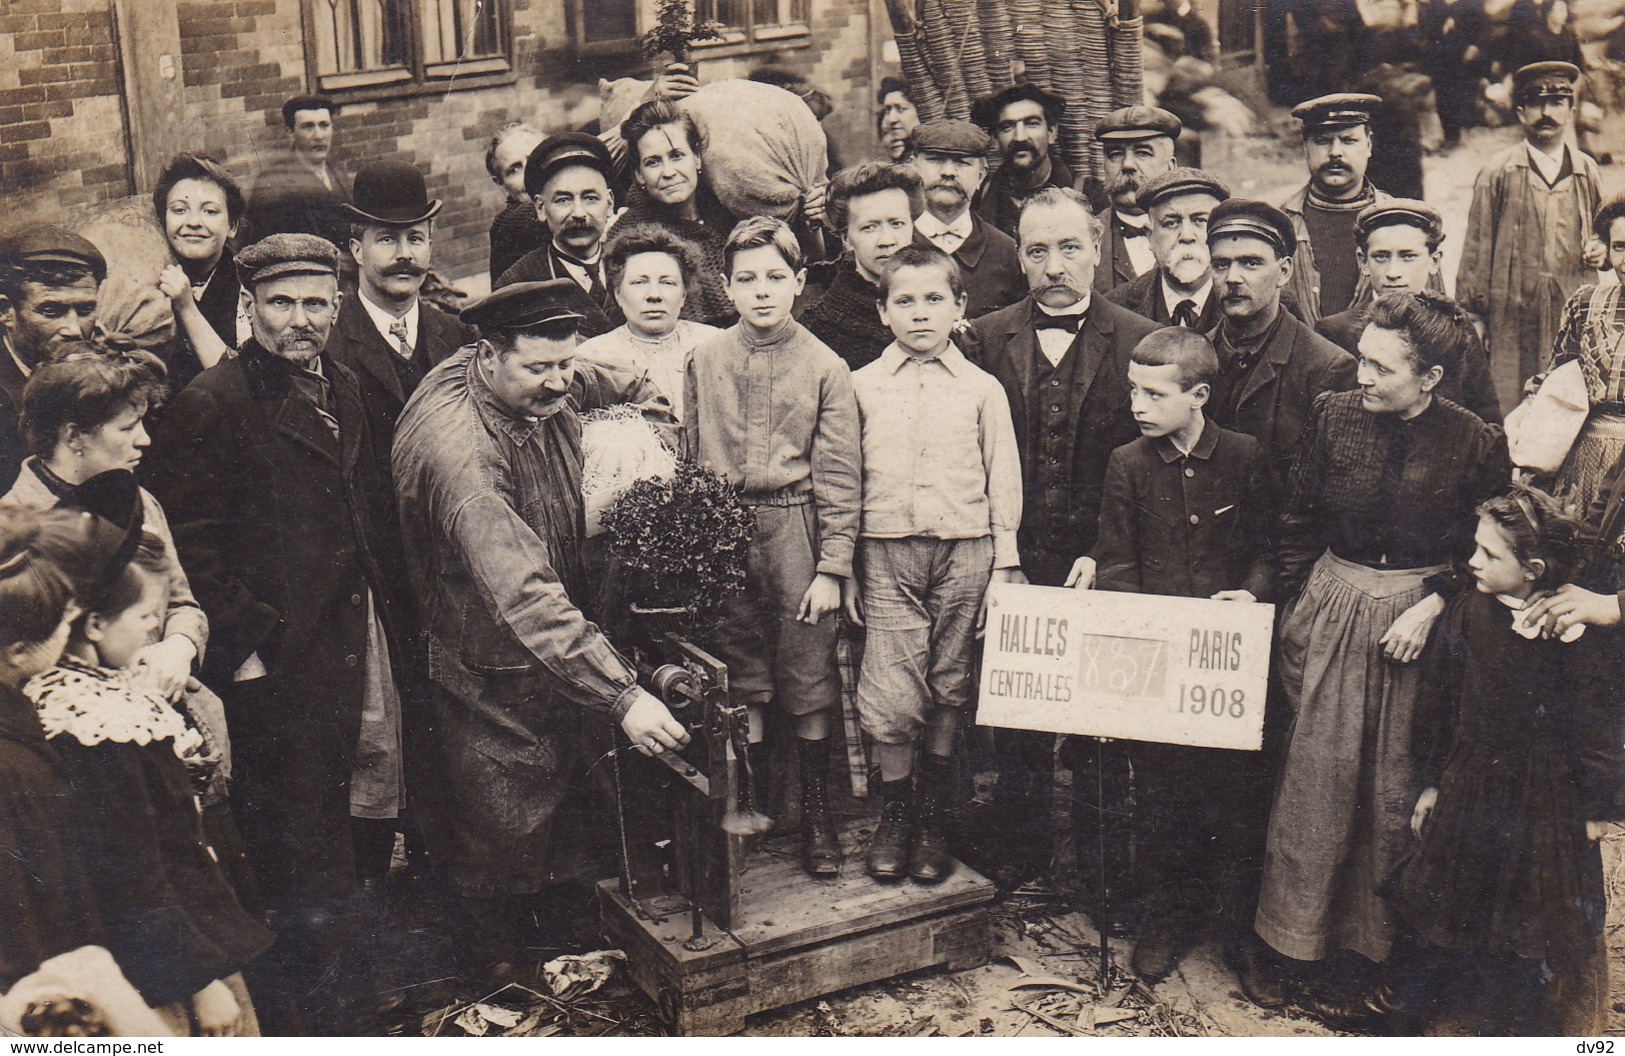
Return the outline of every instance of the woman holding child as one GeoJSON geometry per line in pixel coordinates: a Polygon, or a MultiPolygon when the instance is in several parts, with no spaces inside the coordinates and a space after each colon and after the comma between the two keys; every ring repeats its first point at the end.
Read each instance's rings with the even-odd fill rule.
{"type": "Polygon", "coordinates": [[[1510,470],[1502,431],[1432,393],[1455,364],[1449,358],[1455,307],[1425,295],[1387,294],[1373,304],[1359,347],[1358,391],[1320,395],[1292,467],[1282,521],[1280,597],[1284,603],[1277,663],[1291,719],[1270,821],[1256,932],[1278,952],[1298,962],[1322,962],[1344,950],[1360,955],[1335,973],[1340,986],[1308,986],[1317,1013],[1332,1021],[1385,1012],[1387,993],[1375,968],[1390,955],[1395,933],[1393,913],[1377,890],[1408,846],[1410,815],[1416,800],[1411,724],[1423,677],[1416,661],[1444,607],[1448,568],[1472,552],[1476,505],[1506,485],[1510,470]]]}

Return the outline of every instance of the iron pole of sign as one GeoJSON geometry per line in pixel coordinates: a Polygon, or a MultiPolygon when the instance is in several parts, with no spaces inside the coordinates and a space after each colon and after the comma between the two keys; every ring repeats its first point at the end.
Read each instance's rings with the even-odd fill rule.
{"type": "Polygon", "coordinates": [[[1109,930],[1107,919],[1106,818],[1106,809],[1104,795],[1105,746],[1108,741],[1104,738],[1095,738],[1095,762],[1097,793],[1096,805],[1097,861],[1098,870],[1097,885],[1097,927],[1100,945],[1099,976],[1099,993],[1103,998],[1110,990],[1109,971],[1110,967],[1109,930]]]}

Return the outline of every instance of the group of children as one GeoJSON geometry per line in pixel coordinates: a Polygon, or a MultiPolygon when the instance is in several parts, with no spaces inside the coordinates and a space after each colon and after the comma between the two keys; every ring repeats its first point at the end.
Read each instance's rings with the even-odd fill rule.
{"type": "MultiPolygon", "coordinates": [[[[838,872],[841,854],[823,801],[829,719],[837,694],[834,612],[867,627],[856,705],[879,762],[884,805],[863,864],[875,879],[937,882],[952,870],[941,819],[952,792],[950,757],[973,694],[974,655],[991,583],[1020,580],[1021,471],[1009,405],[1000,384],[965,357],[955,340],[966,300],[958,265],[934,247],[909,246],[891,256],[880,278],[878,312],[896,339],[879,360],[852,373],[790,316],[805,275],[793,235],[775,220],[744,221],[726,242],[726,284],[742,321],[695,350],[686,371],[685,453],[735,481],[758,516],[747,588],[718,644],[759,739],[770,702],[791,714],[802,755],[804,865],[814,877],[838,872]]],[[[1599,837],[1605,821],[1621,816],[1619,642],[1608,628],[1551,638],[1518,621],[1537,592],[1564,582],[1576,554],[1579,522],[1543,491],[1510,482],[1508,492],[1479,506],[1470,588],[1454,598],[1436,633],[1423,734],[1414,848],[1384,891],[1410,930],[1399,963],[1415,1013],[1509,1033],[1583,1026],[1556,1013],[1576,990],[1607,988],[1599,837]]],[[[1092,586],[1102,589],[1252,602],[1269,599],[1271,547],[1279,497],[1269,458],[1256,440],[1210,423],[1202,411],[1221,368],[1211,344],[1197,332],[1170,326],[1136,346],[1129,371],[1131,410],[1142,436],[1111,454],[1092,586]],[[1227,517],[1188,517],[1199,506],[1227,517]]],[[[1234,890],[1259,834],[1241,832],[1190,790],[1230,781],[1237,797],[1269,795],[1267,766],[1232,751],[1135,744],[1139,845],[1141,910],[1170,917],[1145,935],[1210,919],[1250,931],[1254,890],[1234,890]]]]}
{"type": "MultiPolygon", "coordinates": [[[[932,246],[901,248],[880,275],[878,312],[896,339],[878,360],[855,373],[790,317],[805,279],[800,245],[784,223],[759,217],[739,224],[726,243],[726,287],[742,321],[699,345],[685,369],[685,453],[733,481],[756,516],[747,591],[733,599],[716,644],[760,742],[773,705],[787,713],[800,749],[804,868],[815,877],[839,873],[843,856],[827,805],[830,723],[838,701],[835,613],[867,627],[856,702],[880,764],[884,807],[864,865],[880,881],[940,882],[953,868],[942,819],[953,794],[951,756],[973,694],[974,653],[992,583],[1020,580],[1021,468],[1004,389],[955,345],[967,298],[957,264],[932,246]]],[[[272,940],[239,903],[205,834],[198,797],[221,760],[198,723],[128,670],[135,652],[152,638],[166,592],[144,556],[139,518],[59,511],[5,511],[0,538],[0,848],[0,883],[12,922],[0,931],[0,992],[48,958],[91,944],[107,947],[128,979],[180,1032],[253,1033],[255,1019],[239,974],[272,940]]],[[[1573,1026],[1546,1016],[1576,991],[1606,986],[1599,831],[1620,813],[1619,643],[1606,628],[1547,638],[1518,619],[1534,594],[1564,581],[1577,549],[1577,524],[1549,495],[1520,485],[1480,506],[1471,571],[1477,589],[1457,596],[1437,630],[1414,825],[1419,840],[1386,892],[1408,927],[1416,1004],[1510,1031],[1573,1026]]],[[[1135,348],[1128,377],[1139,438],[1111,455],[1093,583],[1095,588],[1248,601],[1266,596],[1275,489],[1268,458],[1256,440],[1209,423],[1202,411],[1220,367],[1210,343],[1192,330],[1163,328],[1135,348]],[[1187,504],[1234,514],[1230,518],[1188,518],[1187,504]]],[[[1252,853],[1187,794],[1195,774],[1226,775],[1238,765],[1230,752],[1145,745],[1137,763],[1152,847],[1184,848],[1214,864],[1252,853]]],[[[1145,855],[1137,884],[1175,893],[1191,854],[1145,855]]],[[[1195,917],[1199,906],[1170,894],[1153,912],[1195,917]]]]}
{"type": "MultiPolygon", "coordinates": [[[[8,631],[0,657],[0,848],[0,890],[5,893],[8,924],[0,930],[0,994],[51,959],[87,947],[105,947],[119,970],[112,986],[132,985],[171,1033],[216,1036],[258,1034],[256,1015],[240,973],[271,945],[273,935],[242,907],[206,830],[201,797],[215,784],[225,753],[206,722],[168,700],[136,667],[136,654],[158,636],[169,592],[160,545],[142,526],[140,494],[130,473],[116,470],[82,487],[96,493],[87,510],[70,495],[56,511],[0,510],[0,622],[8,631]]],[[[55,1024],[55,1032],[117,1032],[102,1016],[120,1004],[103,979],[75,981],[88,988],[72,994],[87,1022],[55,1024]]]]}

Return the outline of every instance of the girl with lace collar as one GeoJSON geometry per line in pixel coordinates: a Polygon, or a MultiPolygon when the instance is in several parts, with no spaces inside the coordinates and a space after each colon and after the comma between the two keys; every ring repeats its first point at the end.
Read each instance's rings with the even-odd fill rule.
{"type": "Polygon", "coordinates": [[[272,935],[242,909],[203,833],[196,790],[204,785],[211,756],[207,743],[162,696],[131,676],[130,666],[163,615],[164,582],[132,563],[109,578],[73,624],[64,660],[23,687],[84,808],[74,834],[91,879],[107,932],[107,945],[143,998],[169,1020],[177,1032],[211,1035],[256,1034],[257,1025],[239,970],[270,945],[272,935]]]}

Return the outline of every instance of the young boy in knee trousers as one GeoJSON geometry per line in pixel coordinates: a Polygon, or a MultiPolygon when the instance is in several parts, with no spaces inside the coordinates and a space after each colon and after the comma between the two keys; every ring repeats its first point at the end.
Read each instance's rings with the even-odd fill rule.
{"type": "Polygon", "coordinates": [[[791,309],[805,282],[802,252],[790,227],[775,219],[755,216],[736,225],[725,245],[725,285],[741,320],[695,349],[685,371],[684,453],[731,481],[755,516],[745,590],[725,603],[724,620],[712,644],[729,669],[730,697],[749,709],[752,743],[762,742],[767,707],[774,701],[792,720],[798,745],[804,868],[815,877],[838,874],[841,853],[826,801],[830,723],[839,699],[834,612],[844,603],[855,613],[856,595],[850,584],[861,499],[857,411],[850,373],[843,360],[791,317],[791,309]]]}
{"type": "Polygon", "coordinates": [[[966,360],[951,338],[967,304],[961,274],[953,259],[933,247],[908,246],[891,256],[879,281],[881,317],[896,338],[876,361],[853,373],[861,424],[863,477],[860,579],[867,638],[856,701],[864,729],[877,744],[884,800],[881,822],[866,854],[866,870],[877,879],[937,882],[948,876],[952,864],[943,834],[943,813],[952,788],[950,758],[963,709],[973,697],[972,654],[986,616],[986,594],[991,581],[1007,581],[1019,567],[1016,533],[1022,514],[1022,477],[1008,397],[997,380],[966,360]]]}

